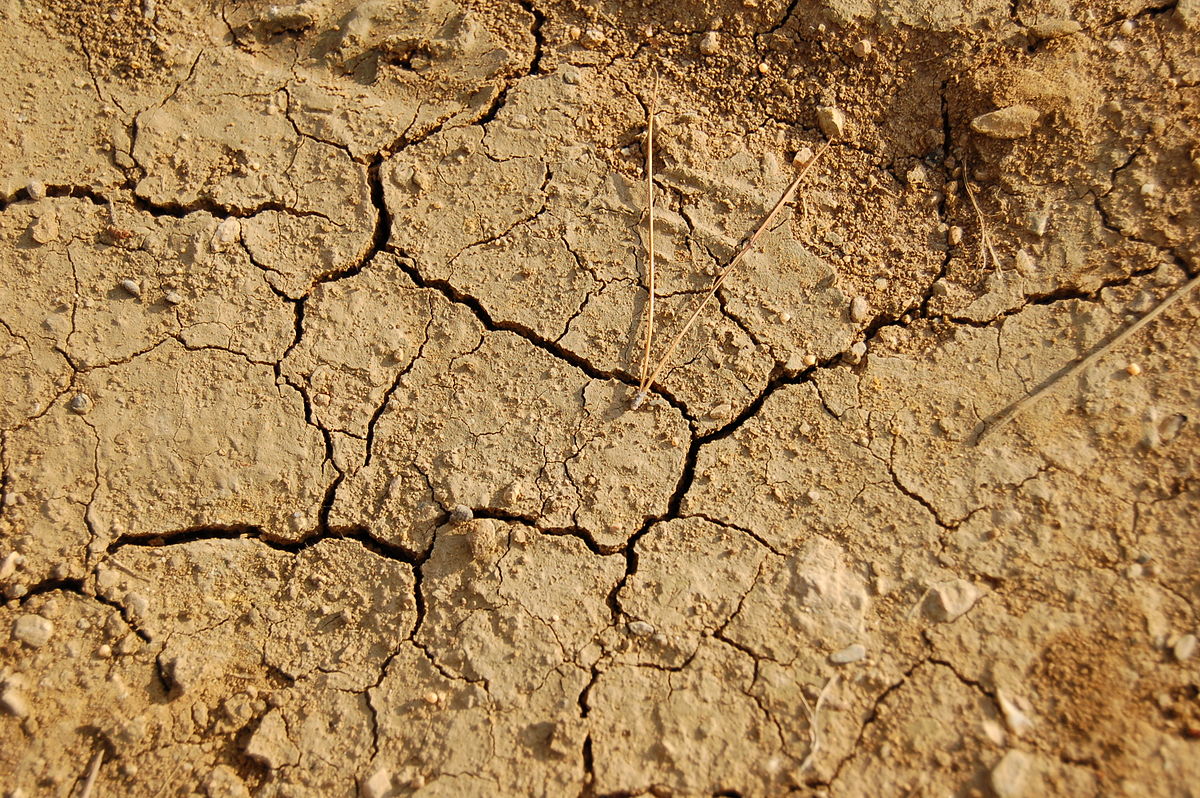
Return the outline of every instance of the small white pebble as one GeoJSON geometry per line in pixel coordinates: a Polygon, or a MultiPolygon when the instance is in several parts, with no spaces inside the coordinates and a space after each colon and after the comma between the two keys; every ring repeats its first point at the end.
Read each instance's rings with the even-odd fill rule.
{"type": "Polygon", "coordinates": [[[455,524],[462,524],[472,520],[474,516],[471,508],[463,504],[460,504],[451,509],[450,516],[450,523],[455,524]]]}
{"type": "Polygon", "coordinates": [[[170,291],[164,296],[164,300],[171,305],[180,305],[183,301],[183,297],[178,291],[170,291]]]}
{"type": "Polygon", "coordinates": [[[791,160],[794,167],[801,168],[809,164],[812,160],[814,156],[814,151],[810,148],[806,146],[799,148],[791,160]]]}
{"type": "Polygon", "coordinates": [[[699,45],[699,52],[705,56],[711,56],[717,54],[720,49],[720,39],[719,34],[715,31],[708,31],[701,37],[699,45]]]}
{"type": "Polygon", "coordinates": [[[830,655],[830,662],[835,665],[850,664],[864,659],[866,655],[866,650],[864,646],[856,643],[845,648],[830,655]]]}
{"type": "Polygon", "coordinates": [[[8,714],[18,718],[24,718],[28,716],[29,712],[28,703],[23,694],[14,687],[10,685],[5,687],[0,695],[0,708],[8,714]]]}
{"type": "Polygon", "coordinates": [[[866,320],[869,314],[870,307],[868,302],[865,297],[857,296],[852,299],[849,308],[849,314],[850,320],[854,323],[860,323],[866,320]]]}
{"type": "Polygon", "coordinates": [[[142,291],[139,283],[131,279],[123,279],[120,283],[120,287],[129,294],[134,297],[139,297],[142,291]]]}
{"type": "Polygon", "coordinates": [[[1127,19],[1120,24],[1118,31],[1121,36],[1128,36],[1133,33],[1135,26],[1134,21],[1127,19]]]}
{"type": "Polygon", "coordinates": [[[592,26],[585,29],[579,39],[581,45],[588,49],[597,49],[605,43],[607,38],[603,30],[596,26],[592,26]]]}
{"type": "Polygon", "coordinates": [[[632,635],[640,637],[648,637],[653,635],[656,630],[652,625],[644,621],[638,620],[634,620],[629,623],[627,628],[632,635]]]}
{"type": "Polygon", "coordinates": [[[40,615],[28,614],[19,617],[13,624],[12,633],[12,639],[34,648],[39,648],[47,643],[53,635],[54,629],[53,623],[40,615]]]}
{"type": "Polygon", "coordinates": [[[1158,183],[1152,181],[1148,181],[1140,185],[1140,193],[1146,197],[1155,197],[1161,195],[1161,188],[1158,183]]]}
{"type": "Polygon", "coordinates": [[[80,415],[88,414],[93,406],[93,401],[90,396],[85,393],[80,393],[73,396],[69,403],[69,408],[74,412],[80,415]]]}
{"type": "Polygon", "coordinates": [[[39,180],[30,180],[26,186],[26,191],[30,200],[38,201],[46,197],[46,189],[44,183],[39,180]]]}
{"type": "Polygon", "coordinates": [[[855,43],[852,48],[853,53],[860,58],[864,58],[870,55],[873,49],[873,46],[871,41],[867,39],[862,39],[855,43]]]}
{"type": "Polygon", "coordinates": [[[806,367],[814,367],[817,363],[817,359],[815,355],[811,354],[806,354],[803,358],[803,362],[806,367]]]}
{"type": "Polygon", "coordinates": [[[1191,658],[1195,652],[1197,647],[1197,637],[1192,634],[1186,634],[1179,638],[1175,643],[1172,650],[1175,658],[1178,662],[1183,662],[1191,658]]]}
{"type": "Polygon", "coordinates": [[[439,704],[442,699],[441,695],[438,692],[430,691],[424,694],[424,698],[425,702],[431,705],[439,704]]]}

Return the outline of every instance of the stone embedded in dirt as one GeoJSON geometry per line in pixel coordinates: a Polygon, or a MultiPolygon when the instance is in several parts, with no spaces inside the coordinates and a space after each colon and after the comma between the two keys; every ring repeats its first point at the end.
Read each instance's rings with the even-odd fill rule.
{"type": "Polygon", "coordinates": [[[699,50],[702,55],[711,56],[719,52],[720,48],[720,36],[718,32],[714,31],[708,31],[701,37],[699,45],[699,50]]]}
{"type": "Polygon", "coordinates": [[[39,180],[30,180],[26,186],[26,191],[30,200],[37,201],[46,197],[46,188],[43,182],[39,180]]]}
{"type": "Polygon", "coordinates": [[[817,108],[817,122],[822,132],[829,140],[840,138],[846,133],[846,116],[843,110],[837,107],[827,106],[822,106],[817,108]]]}
{"type": "Polygon", "coordinates": [[[8,714],[18,718],[24,718],[28,716],[29,712],[28,702],[24,695],[12,685],[6,685],[0,693],[0,708],[8,714]]]}
{"type": "Polygon", "coordinates": [[[21,615],[14,623],[12,630],[12,638],[33,648],[39,648],[47,643],[51,638],[54,632],[54,625],[50,620],[39,615],[33,614],[21,615]]]}
{"type": "Polygon", "coordinates": [[[1047,17],[1040,19],[1028,26],[1029,33],[1038,39],[1050,39],[1059,38],[1080,32],[1083,26],[1077,21],[1072,19],[1047,17]]]}
{"type": "Polygon", "coordinates": [[[393,788],[393,777],[391,771],[385,768],[379,768],[367,779],[361,784],[361,792],[362,798],[386,798],[390,795],[393,788]]]}
{"type": "Polygon", "coordinates": [[[1192,634],[1186,634],[1179,638],[1174,645],[1172,651],[1175,658],[1178,662],[1183,662],[1191,658],[1195,652],[1197,647],[1197,637],[1192,634]]]}
{"type": "Polygon", "coordinates": [[[980,596],[982,592],[970,582],[960,579],[938,584],[931,588],[927,604],[929,615],[940,622],[952,622],[971,609],[980,596]]]}
{"type": "Polygon", "coordinates": [[[850,320],[856,324],[865,321],[869,314],[870,309],[869,304],[866,298],[862,296],[856,296],[851,301],[849,309],[850,320]]]}
{"type": "Polygon", "coordinates": [[[1023,751],[1011,750],[1006,753],[992,770],[990,774],[990,783],[997,798],[1018,798],[1026,794],[1027,782],[1034,765],[1032,757],[1023,751]]]}
{"type": "Polygon", "coordinates": [[[849,664],[860,661],[866,657],[866,649],[862,644],[855,643],[845,648],[830,655],[830,662],[836,665],[849,664]]]}
{"type": "Polygon", "coordinates": [[[120,288],[133,297],[140,297],[142,290],[141,286],[137,281],[127,278],[120,281],[120,288]]]}
{"type": "Polygon", "coordinates": [[[1039,119],[1041,114],[1037,109],[1027,105],[1013,105],[975,117],[970,124],[974,131],[995,139],[1016,139],[1028,136],[1039,119]]]}

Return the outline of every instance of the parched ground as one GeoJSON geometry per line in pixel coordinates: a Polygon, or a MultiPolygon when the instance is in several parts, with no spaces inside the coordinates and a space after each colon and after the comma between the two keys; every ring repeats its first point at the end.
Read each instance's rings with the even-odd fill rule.
{"type": "Polygon", "coordinates": [[[1200,291],[1200,1],[906,0],[579,2],[572,0],[323,0],[276,6],[262,0],[12,0],[0,15],[0,591],[0,773],[8,796],[971,796],[1200,796],[1200,479],[1200,291]],[[792,155],[832,140],[781,215],[672,353],[649,400],[634,410],[647,313],[645,130],[655,106],[656,359],[795,174],[792,155]]]}

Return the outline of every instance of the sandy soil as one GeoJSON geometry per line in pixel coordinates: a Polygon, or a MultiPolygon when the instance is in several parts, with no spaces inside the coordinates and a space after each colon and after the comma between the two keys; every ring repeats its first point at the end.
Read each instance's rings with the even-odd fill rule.
{"type": "Polygon", "coordinates": [[[260,0],[12,0],[3,7],[0,89],[0,763],[6,796],[774,796],[1200,796],[1199,292],[1189,293],[1200,266],[1200,1],[904,0],[601,2],[538,0],[320,0],[280,6],[260,0]],[[632,410],[647,315],[645,133],[657,73],[657,356],[794,175],[793,154],[833,139],[779,219],[701,314],[643,406],[632,410]],[[1115,345],[1112,337],[1171,297],[1177,302],[1115,345]]]}

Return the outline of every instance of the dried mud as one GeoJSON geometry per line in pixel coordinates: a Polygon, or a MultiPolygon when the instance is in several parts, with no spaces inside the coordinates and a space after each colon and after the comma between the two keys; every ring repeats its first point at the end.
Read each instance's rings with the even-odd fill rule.
{"type": "Polygon", "coordinates": [[[0,152],[0,766],[7,795],[454,796],[468,795],[1195,796],[1200,784],[1200,546],[1196,542],[1200,297],[1192,293],[1117,347],[1111,337],[1200,275],[1200,3],[1056,0],[588,3],[524,0],[86,3],[13,1],[3,11],[0,152]],[[644,130],[657,78],[658,353],[793,176],[792,153],[824,142],[834,106],[847,121],[783,215],[688,334],[644,406],[632,410],[646,311],[644,130]],[[1008,410],[1050,380],[1055,387],[1003,425],[1008,410]],[[1097,350],[1104,356],[1077,373],[1063,369],[1097,350]]]}

